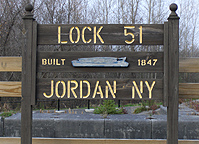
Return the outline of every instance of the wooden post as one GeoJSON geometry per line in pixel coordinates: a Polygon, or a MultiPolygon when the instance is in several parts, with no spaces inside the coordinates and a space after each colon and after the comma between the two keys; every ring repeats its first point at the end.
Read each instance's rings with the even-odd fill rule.
{"type": "Polygon", "coordinates": [[[168,52],[169,56],[168,57],[169,64],[168,69],[168,75],[169,79],[168,90],[169,90],[168,94],[168,98],[167,117],[167,144],[178,144],[178,105],[179,85],[179,39],[179,18],[177,14],[176,13],[177,8],[178,8],[176,4],[172,3],[170,6],[171,13],[168,19],[168,38],[169,36],[168,43],[169,47],[168,52]]]}
{"type": "Polygon", "coordinates": [[[33,15],[31,12],[33,9],[33,5],[29,4],[25,7],[26,13],[24,17],[23,16],[24,24],[24,37],[25,35],[24,41],[24,45],[22,51],[22,97],[21,124],[21,144],[32,144],[32,106],[35,102],[31,96],[35,96],[35,88],[36,60],[36,44],[35,33],[33,32],[36,27],[34,20],[33,15]]]}
{"type": "Polygon", "coordinates": [[[164,91],[163,100],[163,104],[166,108],[168,105],[168,88],[169,84],[168,75],[168,69],[169,71],[168,66],[169,66],[168,59],[169,58],[168,53],[168,46],[169,48],[168,41],[168,22],[165,22],[164,25],[164,91]]]}

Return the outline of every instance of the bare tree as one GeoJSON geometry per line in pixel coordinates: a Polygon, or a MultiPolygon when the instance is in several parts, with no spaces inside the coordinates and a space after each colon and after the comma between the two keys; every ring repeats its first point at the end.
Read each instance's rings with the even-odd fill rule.
{"type": "Polygon", "coordinates": [[[198,45],[197,40],[196,42],[196,37],[198,29],[197,30],[198,17],[199,11],[197,7],[198,3],[198,1],[194,0],[192,1],[184,1],[180,3],[180,15],[181,19],[180,20],[180,46],[181,56],[185,57],[192,56],[196,56],[198,49],[196,49],[196,45],[198,45]]]}
{"type": "Polygon", "coordinates": [[[0,26],[1,30],[1,45],[0,43],[1,49],[1,55],[9,55],[18,54],[18,56],[21,52],[19,51],[21,46],[20,40],[21,25],[21,21],[20,23],[19,19],[23,10],[22,7],[23,5],[24,4],[16,0],[11,1],[11,0],[0,1],[1,7],[1,18],[0,16],[1,24],[0,26]],[[10,50],[10,47],[12,47],[12,50],[10,50]]]}

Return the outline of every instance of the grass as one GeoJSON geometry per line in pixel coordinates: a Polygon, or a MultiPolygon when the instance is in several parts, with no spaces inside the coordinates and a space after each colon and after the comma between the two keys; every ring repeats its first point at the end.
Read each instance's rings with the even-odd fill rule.
{"type": "Polygon", "coordinates": [[[12,116],[14,114],[16,114],[16,111],[10,111],[8,112],[4,112],[0,114],[0,116],[4,118],[12,116]]]}
{"type": "Polygon", "coordinates": [[[133,104],[129,103],[129,104],[124,105],[121,107],[128,107],[137,106],[141,106],[143,104],[139,103],[133,104]]]}
{"type": "Polygon", "coordinates": [[[136,114],[140,113],[144,111],[152,110],[153,112],[152,113],[154,113],[154,111],[160,107],[160,105],[164,104],[161,102],[157,102],[154,100],[148,100],[146,101],[142,101],[140,106],[142,107],[140,107],[135,109],[134,114],[136,114]]]}

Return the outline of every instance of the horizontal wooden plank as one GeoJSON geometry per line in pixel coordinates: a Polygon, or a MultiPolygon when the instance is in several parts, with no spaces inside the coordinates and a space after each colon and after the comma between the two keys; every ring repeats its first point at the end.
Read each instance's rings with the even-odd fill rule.
{"type": "MultiPolygon", "coordinates": [[[[21,72],[22,68],[22,58],[20,57],[0,57],[0,63],[1,63],[0,67],[0,71],[3,72],[7,72],[11,71],[16,72],[21,72]]],[[[199,58],[180,58],[179,65],[179,72],[197,72],[195,73],[199,72],[199,58]]]]}
{"type": "Polygon", "coordinates": [[[182,72],[199,72],[199,58],[180,58],[179,63],[179,71],[182,72]]]}
{"type": "Polygon", "coordinates": [[[22,57],[0,57],[0,71],[3,72],[13,71],[14,72],[18,72],[22,71],[22,57]]]}
{"type": "Polygon", "coordinates": [[[146,24],[141,25],[139,24],[133,24],[135,25],[130,24],[126,25],[122,24],[79,24],[59,25],[39,24],[38,27],[38,44],[45,44],[49,45],[53,44],[54,45],[62,43],[71,45],[72,44],[76,45],[80,44],[83,45],[91,45],[95,44],[98,45],[127,45],[129,41],[131,43],[129,44],[138,45],[142,44],[145,45],[163,45],[163,39],[164,25],[162,24],[150,24],[152,25],[146,24]]]}
{"type": "Polygon", "coordinates": [[[179,83],[179,98],[191,99],[192,98],[198,98],[199,100],[199,83],[179,83]]]}
{"type": "MultiPolygon", "coordinates": [[[[33,144],[56,144],[54,143],[63,144],[67,144],[65,143],[74,144],[110,144],[124,144],[122,143],[129,144],[166,144],[166,140],[164,139],[82,139],[64,138],[33,138],[32,140],[33,144]]],[[[0,143],[3,144],[20,144],[21,139],[18,137],[0,137],[0,143]]],[[[199,142],[199,140],[178,140],[179,144],[198,144],[199,142]]]]}
{"type": "Polygon", "coordinates": [[[18,82],[14,81],[16,82],[6,81],[1,81],[0,84],[0,97],[21,97],[21,82],[18,82]]]}
{"type": "Polygon", "coordinates": [[[69,79],[63,78],[55,78],[53,79],[37,79],[37,98],[40,99],[44,99],[48,98],[52,99],[56,99],[60,98],[61,95],[63,99],[136,99],[134,100],[144,99],[142,100],[151,99],[162,100],[163,94],[163,80],[157,79],[112,79],[114,78],[108,79],[103,78],[95,79],[88,79],[82,78],[84,79],[76,78],[69,79]]]}
{"type": "Polygon", "coordinates": [[[37,67],[38,72],[163,72],[163,52],[38,52],[37,67]],[[115,57],[117,58],[126,57],[126,61],[127,63],[128,61],[129,65],[128,67],[121,68],[102,68],[104,67],[96,68],[98,67],[90,68],[92,67],[87,68],[83,68],[73,67],[71,62],[74,60],[78,60],[78,58],[89,58],[91,57],[115,57]]]}
{"type": "MultiPolygon", "coordinates": [[[[1,81],[0,84],[0,97],[21,97],[21,82],[2,81],[1,81]]],[[[179,86],[179,98],[189,99],[194,98],[198,98],[199,100],[199,83],[180,83],[179,86]]],[[[46,87],[46,91],[48,95],[50,92],[49,90],[50,84],[46,82],[46,85],[49,85],[46,87]]],[[[124,86],[120,85],[120,89],[118,86],[118,93],[120,93],[122,87],[124,86]]],[[[45,85],[44,84],[44,81],[48,81],[50,80],[42,80],[43,82],[42,81],[39,85],[45,85]]],[[[124,94],[126,93],[131,94],[130,89],[126,87],[128,89],[124,94]]],[[[39,87],[38,85],[38,89],[41,91],[41,90],[43,86],[39,87]]],[[[112,81],[109,82],[112,84],[112,81]]],[[[136,96],[138,99],[137,95],[136,96]]],[[[125,81],[124,79],[123,81],[125,81]]],[[[122,93],[123,95],[123,92],[122,93]]]]}

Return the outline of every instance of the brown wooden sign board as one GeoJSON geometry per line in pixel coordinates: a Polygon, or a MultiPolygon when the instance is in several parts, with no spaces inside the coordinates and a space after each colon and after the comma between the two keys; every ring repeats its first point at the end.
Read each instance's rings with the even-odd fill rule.
{"type": "Polygon", "coordinates": [[[39,24],[38,27],[38,44],[51,45],[63,44],[88,45],[123,45],[129,44],[138,45],[163,45],[164,37],[164,25],[162,24],[142,24],[144,25],[136,24],[73,24],[65,25],[61,24],[51,25],[47,24],[45,25],[39,24]]]}
{"type": "Polygon", "coordinates": [[[158,100],[162,100],[163,96],[163,80],[157,79],[109,79],[94,79],[72,78],[74,79],[58,78],[51,79],[47,78],[49,79],[38,79],[37,82],[37,99],[83,99],[120,99],[139,100],[154,99],[158,100]]]}
{"type": "Polygon", "coordinates": [[[37,72],[163,72],[164,61],[163,52],[38,52],[37,65],[37,72]],[[73,67],[71,63],[73,60],[77,60],[80,58],[90,58],[92,57],[115,57],[117,58],[126,57],[126,62],[128,62],[130,66],[124,68],[120,67],[115,67],[113,68],[109,67],[103,68],[105,67],[73,67]]]}
{"type": "Polygon", "coordinates": [[[178,94],[179,83],[178,79],[179,67],[179,18],[176,12],[177,8],[177,4],[171,4],[170,7],[171,13],[168,19],[168,21],[163,24],[109,24],[77,24],[65,25],[61,24],[51,25],[45,25],[39,24],[35,21],[31,12],[34,8],[29,4],[26,8],[26,14],[24,18],[25,43],[22,53],[22,117],[21,121],[22,125],[21,130],[21,144],[32,144],[32,105],[34,105],[36,99],[50,98],[81,99],[142,99],[162,99],[167,108],[167,144],[178,144],[178,94]],[[64,52],[37,52],[37,45],[64,45],[69,45],[164,45],[164,53],[122,53],[106,53],[64,52]],[[107,72],[112,72],[164,72],[164,80],[158,80],[154,79],[148,80],[130,79],[83,79],[85,78],[73,79],[62,78],[58,79],[41,79],[36,77],[37,72],[107,72]],[[88,68],[75,68],[71,65],[71,61],[78,58],[97,57],[102,56],[127,57],[128,67],[116,68],[88,68]],[[51,64],[47,63],[49,58],[51,64]]]}

